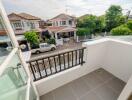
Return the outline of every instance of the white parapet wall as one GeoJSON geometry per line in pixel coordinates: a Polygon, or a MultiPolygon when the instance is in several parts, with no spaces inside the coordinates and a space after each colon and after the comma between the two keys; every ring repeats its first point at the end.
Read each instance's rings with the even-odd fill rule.
{"type": "Polygon", "coordinates": [[[89,45],[85,44],[83,45],[87,47],[87,49],[85,49],[84,55],[84,59],[86,63],[85,63],[82,65],[76,66],[72,68],[59,73],[48,77],[40,80],[36,82],[35,83],[36,86],[38,90],[40,96],[45,94],[59,87],[76,79],[93,71],[99,68],[100,66],[101,61],[102,63],[102,59],[99,59],[103,57],[103,52],[105,52],[105,43],[100,42],[99,44],[89,45]]]}
{"type": "Polygon", "coordinates": [[[111,73],[122,80],[126,82],[127,82],[132,74],[132,43],[124,42],[125,41],[114,40],[110,39],[109,41],[108,39],[108,42],[106,46],[107,47],[105,55],[103,59],[104,63],[103,61],[101,68],[102,66],[103,68],[111,73]]]}
{"type": "Polygon", "coordinates": [[[90,42],[85,43],[82,45],[87,47],[84,53],[84,59],[86,63],[82,65],[76,66],[75,67],[59,73],[48,77],[40,80],[34,83],[36,86],[38,90],[40,96],[45,94],[59,87],[76,79],[93,71],[99,68],[103,68],[117,77],[122,80],[126,82],[127,82],[132,74],[132,44],[130,43],[117,40],[110,39],[106,38],[107,39],[102,39],[90,42]]]}

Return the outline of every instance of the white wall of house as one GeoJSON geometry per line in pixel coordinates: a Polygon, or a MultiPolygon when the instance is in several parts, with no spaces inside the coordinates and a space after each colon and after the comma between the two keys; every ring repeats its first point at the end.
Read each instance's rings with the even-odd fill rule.
{"type": "Polygon", "coordinates": [[[11,21],[11,24],[14,31],[16,31],[16,30],[21,28],[23,32],[25,32],[31,30],[32,30],[31,22],[33,24],[34,28],[32,29],[38,29],[39,27],[39,20],[25,20],[23,19],[19,21],[11,21]],[[16,27],[15,23],[20,23],[20,27],[16,27]]]}
{"type": "Polygon", "coordinates": [[[71,19],[66,19],[68,20],[54,20],[50,23],[52,23],[52,26],[60,26],[58,27],[62,26],[71,27],[76,27],[76,23],[75,20],[71,19]],[[65,24],[63,24],[63,21],[65,21],[65,24]],[[71,21],[71,24],[69,24],[69,21],[71,21]]]}

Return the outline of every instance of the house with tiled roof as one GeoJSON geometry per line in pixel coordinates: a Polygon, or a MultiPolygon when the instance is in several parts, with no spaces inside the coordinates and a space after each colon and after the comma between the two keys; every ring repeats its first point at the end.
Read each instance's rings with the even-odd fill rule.
{"type": "Polygon", "coordinates": [[[47,28],[47,29],[52,35],[56,40],[57,45],[64,45],[62,44],[71,40],[69,39],[74,39],[75,41],[76,37],[76,18],[72,16],[65,14],[62,14],[58,15],[55,17],[49,20],[49,22],[53,25],[48,27],[47,28]]]}
{"type": "MultiPolygon", "coordinates": [[[[25,13],[21,13],[17,14],[16,13],[12,13],[8,15],[8,17],[10,21],[11,25],[13,29],[19,44],[22,45],[20,44],[25,44],[27,48],[24,50],[28,50],[28,45],[26,39],[24,38],[24,34],[26,31],[30,31],[33,30],[37,32],[40,37],[41,35],[41,33],[42,31],[39,25],[39,23],[41,19],[35,16],[25,13]]],[[[1,19],[2,19],[0,16],[0,44],[5,44],[7,43],[9,39],[8,39],[9,37],[7,35],[6,29],[4,25],[2,24],[1,19]],[[3,41],[4,38],[6,41],[3,41]]]]}
{"type": "Polygon", "coordinates": [[[41,19],[35,16],[25,13],[21,13],[17,14],[16,13],[12,13],[8,15],[8,17],[12,26],[13,29],[16,35],[20,35],[27,31],[34,30],[37,32],[40,32],[41,30],[39,27],[39,22],[41,19]]]}
{"type": "Polygon", "coordinates": [[[72,27],[76,27],[76,18],[72,16],[65,14],[60,14],[55,17],[49,20],[52,24],[52,26],[63,26],[72,27]]]}

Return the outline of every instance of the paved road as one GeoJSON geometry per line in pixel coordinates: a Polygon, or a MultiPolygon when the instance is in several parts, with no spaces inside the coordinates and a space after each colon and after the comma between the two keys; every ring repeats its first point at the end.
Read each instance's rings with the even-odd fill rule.
{"type": "Polygon", "coordinates": [[[49,56],[55,54],[63,52],[74,49],[79,48],[83,47],[82,46],[82,43],[77,43],[74,42],[70,43],[66,43],[62,46],[56,47],[58,48],[54,51],[51,51],[38,54],[32,54],[31,59],[35,59],[40,58],[45,56],[49,56]]]}

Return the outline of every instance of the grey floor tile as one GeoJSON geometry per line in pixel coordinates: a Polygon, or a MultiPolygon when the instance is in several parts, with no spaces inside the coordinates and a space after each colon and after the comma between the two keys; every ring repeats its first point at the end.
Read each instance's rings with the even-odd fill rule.
{"type": "Polygon", "coordinates": [[[117,100],[118,97],[123,88],[124,88],[125,84],[125,83],[112,75],[103,69],[99,69],[95,71],[80,78],[70,83],[58,88],[51,92],[45,95],[40,97],[40,100],[117,100]]]}
{"type": "Polygon", "coordinates": [[[97,77],[96,73],[92,72],[92,73],[85,75],[83,78],[87,84],[91,89],[97,88],[99,86],[103,84],[103,81],[99,78],[97,77]]]}
{"type": "Polygon", "coordinates": [[[114,90],[119,94],[120,94],[126,84],[126,83],[117,78],[115,78],[113,79],[107,83],[109,87],[110,87],[114,90]]]}
{"type": "Polygon", "coordinates": [[[87,82],[84,82],[83,78],[80,78],[76,80],[72,82],[71,81],[71,86],[72,88],[74,93],[78,98],[84,95],[88,92],[90,91],[90,87],[85,83],[87,82]]]}
{"type": "Polygon", "coordinates": [[[79,99],[82,100],[101,100],[94,92],[90,92],[88,93],[79,99]]]}
{"type": "Polygon", "coordinates": [[[110,88],[108,87],[106,86],[108,85],[104,85],[94,90],[95,93],[103,100],[117,100],[118,96],[118,94],[110,88]]]}
{"type": "Polygon", "coordinates": [[[48,93],[40,97],[40,100],[54,100],[53,93],[51,92],[49,93],[48,93]]]}
{"type": "Polygon", "coordinates": [[[110,73],[101,68],[99,69],[93,72],[95,72],[97,76],[98,77],[105,82],[106,81],[107,81],[114,78],[114,76],[110,73]]]}
{"type": "Polygon", "coordinates": [[[77,100],[75,95],[74,95],[70,86],[69,85],[68,83],[67,85],[65,85],[53,91],[55,100],[77,100]]]}

